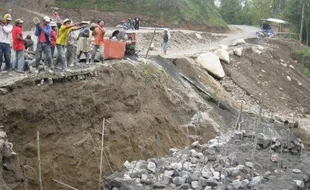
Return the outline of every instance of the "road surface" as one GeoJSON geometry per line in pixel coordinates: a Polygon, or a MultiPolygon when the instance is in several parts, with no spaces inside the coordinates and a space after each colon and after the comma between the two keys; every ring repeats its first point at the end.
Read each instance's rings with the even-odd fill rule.
{"type": "MultiPolygon", "coordinates": [[[[259,29],[254,27],[248,26],[240,26],[234,25],[236,26],[230,26],[230,27],[233,32],[228,34],[213,34],[216,35],[227,36],[222,39],[209,44],[198,44],[191,47],[187,49],[183,48],[181,48],[177,51],[170,51],[168,55],[163,57],[168,58],[176,58],[193,55],[208,51],[209,49],[217,47],[221,45],[230,45],[235,39],[240,38],[244,38],[255,37],[255,32],[259,29]]],[[[12,77],[5,73],[0,74],[0,87],[8,85],[33,75],[34,74],[20,74],[13,72],[12,73],[12,77]]],[[[141,33],[152,33],[154,30],[154,28],[143,28],[142,30],[136,31],[134,32],[141,33]]],[[[185,33],[202,33],[198,31],[180,30],[171,30],[174,31],[181,31],[185,33]]],[[[150,51],[150,55],[162,55],[161,50],[157,51],[150,51]]],[[[143,53],[143,51],[138,55],[143,57],[146,51],[146,49],[143,53]]],[[[71,68],[74,70],[79,70],[83,69],[85,70],[87,68],[71,68]]],[[[113,31],[118,28],[108,28],[109,31],[113,31]]],[[[33,32],[28,31],[30,32],[25,32],[25,36],[27,34],[32,34],[33,36],[33,32]]],[[[162,33],[162,28],[157,30],[158,33],[162,33]]]]}
{"type": "MultiPolygon", "coordinates": [[[[198,44],[194,45],[189,48],[181,48],[176,51],[172,50],[168,50],[168,55],[163,56],[166,58],[173,59],[188,56],[200,54],[204,52],[206,52],[213,48],[219,47],[221,45],[231,45],[233,41],[239,38],[251,38],[256,36],[256,34],[255,34],[259,29],[255,27],[250,26],[238,25],[230,25],[231,33],[221,34],[211,34],[213,35],[218,36],[222,36],[224,37],[220,40],[211,42],[213,43],[203,44],[198,44]]],[[[152,55],[162,55],[161,49],[160,49],[156,51],[150,51],[149,54],[152,55]]],[[[198,31],[180,30],[179,31],[191,33],[202,33],[198,31]]],[[[146,53],[146,49],[139,54],[140,55],[144,56],[146,53]]],[[[152,29],[148,29],[151,30],[152,32],[152,29]]],[[[160,32],[162,31],[157,31],[160,32]]]]}

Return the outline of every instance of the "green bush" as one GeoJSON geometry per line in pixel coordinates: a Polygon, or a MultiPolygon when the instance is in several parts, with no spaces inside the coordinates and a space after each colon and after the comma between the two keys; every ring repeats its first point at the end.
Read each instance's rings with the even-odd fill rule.
{"type": "Polygon", "coordinates": [[[296,60],[300,63],[300,66],[303,72],[308,76],[310,76],[310,71],[309,73],[310,67],[310,48],[308,47],[306,47],[302,49],[294,50],[292,53],[292,58],[296,60]]]}
{"type": "Polygon", "coordinates": [[[127,1],[121,0],[56,0],[56,6],[60,7],[69,8],[92,9],[95,7],[101,11],[116,12],[133,13],[147,16],[159,19],[163,19],[169,23],[174,24],[180,25],[184,24],[191,23],[198,25],[205,25],[218,27],[227,28],[227,25],[218,12],[215,6],[211,3],[207,1],[197,0],[125,0],[127,1]]]}
{"type": "Polygon", "coordinates": [[[308,68],[304,68],[303,70],[304,74],[310,77],[310,70],[308,68]]]}

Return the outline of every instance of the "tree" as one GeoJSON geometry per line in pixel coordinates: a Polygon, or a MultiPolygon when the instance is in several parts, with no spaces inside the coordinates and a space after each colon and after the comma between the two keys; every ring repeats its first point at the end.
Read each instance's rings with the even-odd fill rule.
{"type": "Polygon", "coordinates": [[[220,7],[221,11],[220,12],[225,21],[231,24],[240,24],[239,18],[240,20],[240,14],[242,10],[241,5],[241,4],[240,0],[223,0],[225,1],[221,1],[221,3],[220,7]]]}
{"type": "Polygon", "coordinates": [[[300,23],[301,21],[300,28],[300,35],[299,36],[300,42],[303,42],[303,33],[304,29],[303,31],[304,27],[305,15],[305,8],[306,2],[307,1],[303,0],[303,3],[301,16],[301,20],[300,23]]]}

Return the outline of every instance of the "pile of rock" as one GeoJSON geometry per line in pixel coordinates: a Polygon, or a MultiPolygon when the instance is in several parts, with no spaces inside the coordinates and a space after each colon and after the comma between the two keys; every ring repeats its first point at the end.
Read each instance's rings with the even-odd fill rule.
{"type": "MultiPolygon", "coordinates": [[[[273,152],[284,153],[290,153],[293,155],[299,155],[305,147],[301,139],[296,137],[292,135],[292,137],[279,137],[281,136],[276,137],[272,137],[267,135],[263,133],[259,133],[258,135],[257,133],[257,149],[265,149],[270,148],[273,152]]],[[[250,138],[254,139],[255,138],[254,134],[250,134],[243,130],[237,131],[239,130],[235,131],[234,138],[243,140],[245,138],[250,138]]]]}
{"type": "Polygon", "coordinates": [[[0,163],[2,168],[0,170],[0,189],[2,190],[6,190],[11,189],[8,185],[4,179],[4,176],[6,176],[6,179],[13,181],[14,185],[17,187],[21,184],[23,183],[23,174],[18,160],[17,155],[13,150],[13,144],[8,141],[7,133],[3,131],[3,126],[0,126],[0,163]]]}
{"type": "Polygon", "coordinates": [[[171,149],[169,156],[158,159],[150,159],[147,161],[140,160],[129,163],[127,160],[124,164],[124,170],[107,178],[105,182],[105,189],[121,190],[122,189],[135,190],[144,189],[199,189],[206,190],[215,188],[220,189],[235,189],[248,188],[262,183],[264,178],[259,174],[255,172],[255,176],[251,177],[252,169],[254,169],[254,165],[252,163],[248,162],[243,165],[239,163],[236,153],[232,153],[227,156],[223,157],[212,148],[210,148],[210,144],[199,145],[199,142],[194,142],[191,147],[183,150],[175,149],[171,149]]]}
{"type": "Polygon", "coordinates": [[[259,149],[260,148],[265,149],[269,147],[275,152],[282,152],[286,153],[288,152],[294,155],[299,155],[304,148],[305,147],[300,138],[295,137],[287,138],[288,139],[282,138],[270,138],[265,135],[261,133],[259,133],[257,138],[258,138],[257,144],[259,149]]]}

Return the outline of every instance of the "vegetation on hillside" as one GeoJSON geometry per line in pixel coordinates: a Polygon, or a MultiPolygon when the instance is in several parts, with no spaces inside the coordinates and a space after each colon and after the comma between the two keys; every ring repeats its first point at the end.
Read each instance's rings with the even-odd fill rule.
{"type": "Polygon", "coordinates": [[[301,21],[303,5],[305,5],[304,18],[304,26],[302,30],[302,41],[306,44],[310,45],[310,40],[307,41],[307,37],[310,33],[308,26],[310,26],[310,0],[216,0],[219,4],[220,12],[226,22],[230,24],[239,24],[256,25],[260,25],[261,19],[273,17],[283,19],[289,22],[289,25],[292,31],[299,34],[301,29],[301,21]]]}
{"type": "Polygon", "coordinates": [[[113,12],[118,11],[126,13],[133,13],[152,17],[165,20],[165,21],[174,25],[187,25],[185,24],[197,25],[199,24],[204,25],[220,27],[227,27],[226,23],[218,12],[212,0],[129,0],[125,1],[121,0],[56,0],[56,5],[60,7],[69,8],[79,8],[94,9],[102,11],[111,11],[113,12]]]}
{"type": "Polygon", "coordinates": [[[301,69],[304,73],[305,74],[308,76],[310,76],[310,48],[306,47],[302,49],[297,49],[292,52],[292,55],[293,59],[297,60],[300,64],[301,69]]]}

